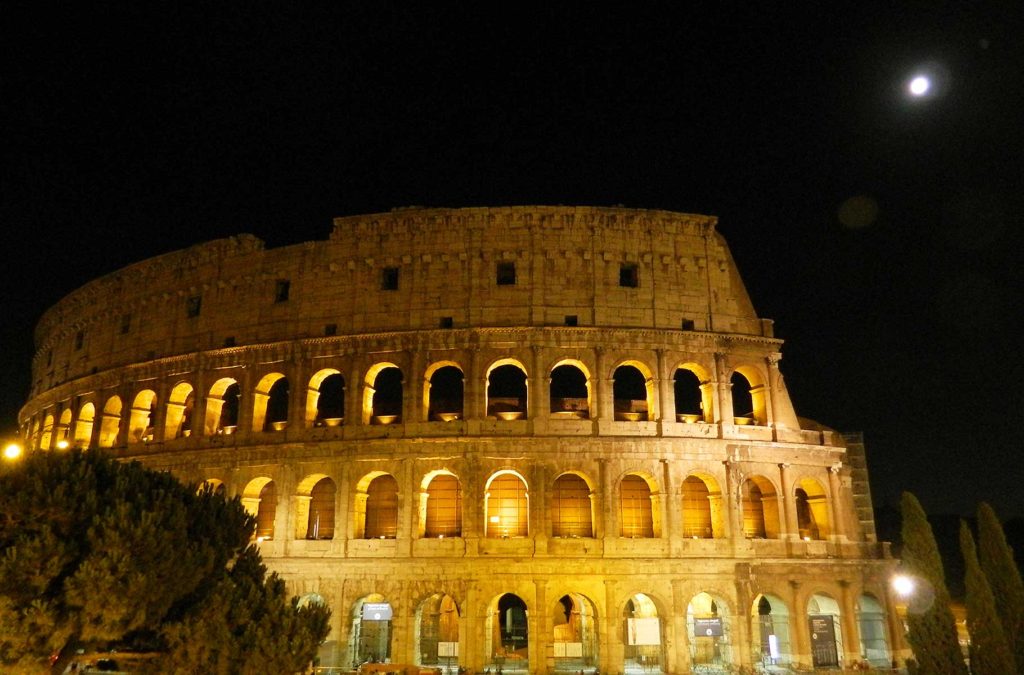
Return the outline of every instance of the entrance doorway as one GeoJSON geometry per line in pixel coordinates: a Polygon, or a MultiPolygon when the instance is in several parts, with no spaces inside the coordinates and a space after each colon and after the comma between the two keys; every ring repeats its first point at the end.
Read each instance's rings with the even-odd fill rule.
{"type": "Polygon", "coordinates": [[[598,643],[596,617],[593,604],[583,595],[572,593],[562,597],[554,607],[553,616],[554,629],[553,634],[554,668],[555,672],[585,672],[596,667],[598,660],[597,647],[598,643]]]}
{"type": "Polygon", "coordinates": [[[506,593],[493,600],[489,609],[487,621],[487,628],[489,663],[489,669],[495,671],[499,670],[503,673],[529,672],[529,650],[528,617],[526,604],[518,595],[506,593]]]}
{"type": "Polygon", "coordinates": [[[391,628],[393,613],[392,607],[381,594],[371,594],[356,602],[352,611],[352,627],[350,641],[350,650],[353,667],[368,662],[380,663],[391,662],[391,628]]]}
{"type": "Polygon", "coordinates": [[[624,609],[624,629],[625,633],[624,670],[625,674],[640,674],[663,673],[664,664],[662,638],[662,627],[655,604],[649,596],[639,593],[628,600],[624,609]]]}
{"type": "Polygon", "coordinates": [[[457,673],[459,665],[459,611],[454,599],[450,596],[438,593],[431,596],[423,601],[417,611],[417,637],[419,665],[440,667],[446,673],[457,673]]]}

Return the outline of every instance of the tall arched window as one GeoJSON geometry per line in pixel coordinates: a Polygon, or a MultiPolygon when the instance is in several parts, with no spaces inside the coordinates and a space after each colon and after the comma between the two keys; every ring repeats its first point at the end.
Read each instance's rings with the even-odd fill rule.
{"type": "Polygon", "coordinates": [[[403,411],[403,375],[401,370],[393,364],[387,363],[380,363],[373,366],[367,373],[364,392],[364,423],[387,424],[401,422],[403,411]]]}
{"type": "Polygon", "coordinates": [[[257,522],[256,535],[257,539],[268,540],[273,540],[275,533],[275,522],[277,506],[277,494],[275,482],[271,480],[264,485],[259,494],[259,500],[258,509],[256,514],[257,522]]]}
{"type": "Polygon", "coordinates": [[[827,497],[822,487],[815,479],[805,478],[800,481],[795,491],[795,497],[799,535],[802,539],[817,540],[826,540],[829,534],[827,497]]]}
{"type": "Polygon", "coordinates": [[[564,363],[554,368],[551,372],[550,395],[550,411],[553,416],[584,418],[589,417],[589,392],[587,375],[578,365],[570,363],[564,363]]]}
{"type": "Polygon", "coordinates": [[[742,366],[737,368],[730,378],[735,424],[751,424],[764,425],[768,424],[767,415],[767,409],[766,390],[761,373],[757,368],[750,366],[742,366]]]}
{"type": "Polygon", "coordinates": [[[385,539],[397,538],[399,508],[398,497],[398,484],[394,477],[388,474],[384,474],[373,479],[368,486],[367,491],[365,518],[365,538],[370,539],[380,538],[385,539]]]}
{"type": "Polygon", "coordinates": [[[289,402],[289,387],[287,378],[279,373],[272,373],[263,377],[258,384],[254,393],[253,424],[252,431],[277,431],[282,430],[287,426],[289,402]]]}
{"type": "Polygon", "coordinates": [[[188,382],[180,382],[171,390],[166,407],[164,436],[164,440],[171,440],[191,434],[192,407],[194,402],[193,387],[188,382]]]}
{"type": "Polygon", "coordinates": [[[527,412],[527,375],[520,363],[510,360],[499,362],[488,371],[487,398],[487,415],[504,420],[513,420],[526,418],[527,412]]]}
{"type": "Polygon", "coordinates": [[[142,390],[136,396],[130,413],[129,434],[128,443],[135,443],[152,440],[153,432],[153,426],[155,422],[156,394],[151,390],[142,390]]]}
{"type": "Polygon", "coordinates": [[[653,382],[649,374],[642,371],[639,363],[629,362],[617,367],[613,375],[613,392],[615,419],[627,421],[644,421],[653,419],[653,382]]]}
{"type": "Polygon", "coordinates": [[[78,412],[78,416],[75,427],[74,440],[74,446],[81,448],[85,448],[89,446],[91,440],[95,415],[95,406],[91,401],[82,405],[78,412]]]}
{"type": "Polygon", "coordinates": [[[305,418],[307,426],[328,426],[332,427],[341,425],[345,414],[345,381],[342,375],[336,370],[332,368],[320,370],[311,378],[307,389],[306,400],[305,418]]]}
{"type": "Polygon", "coordinates": [[[748,538],[779,538],[779,520],[778,501],[774,486],[764,476],[754,476],[744,480],[742,487],[743,519],[744,536],[748,538]]]}
{"type": "Polygon", "coordinates": [[[563,474],[555,480],[551,496],[550,505],[553,537],[593,537],[592,509],[589,486],[583,478],[574,474],[563,474]]]}
{"type": "Polygon", "coordinates": [[[674,388],[675,410],[677,422],[692,423],[711,420],[707,409],[710,408],[710,390],[704,385],[705,378],[701,378],[695,371],[688,367],[682,368],[676,370],[674,376],[674,388]]]}
{"type": "Polygon", "coordinates": [[[431,479],[427,487],[426,507],[424,516],[425,520],[424,537],[432,538],[445,537],[457,537],[461,536],[462,517],[461,488],[459,481],[456,477],[450,474],[438,474],[431,479]]]}
{"type": "Polygon", "coordinates": [[[323,477],[314,484],[310,491],[309,500],[309,508],[305,539],[333,539],[335,529],[335,515],[336,485],[330,477],[323,477]]]}
{"type": "Polygon", "coordinates": [[[485,528],[487,537],[495,538],[524,537],[528,535],[529,508],[528,493],[525,481],[517,473],[506,471],[493,476],[487,487],[485,497],[485,528]]]}
{"type": "Polygon", "coordinates": [[[120,429],[122,405],[121,399],[117,395],[109,397],[104,405],[98,442],[99,447],[106,448],[113,447],[116,443],[120,429]]]}
{"type": "Polygon", "coordinates": [[[686,478],[682,485],[683,517],[683,533],[684,537],[701,538],[713,538],[712,517],[710,498],[710,492],[706,483],[699,477],[692,475],[686,478]]]}
{"type": "Polygon", "coordinates": [[[207,397],[206,410],[204,429],[207,435],[232,433],[237,429],[240,400],[240,388],[236,380],[229,378],[221,378],[213,384],[207,397]]]}
{"type": "Polygon", "coordinates": [[[631,474],[624,477],[620,484],[620,516],[621,536],[633,538],[649,538],[654,537],[653,519],[653,507],[650,488],[647,482],[639,475],[631,474]]]}
{"type": "Polygon", "coordinates": [[[427,371],[428,377],[425,383],[425,401],[427,405],[426,419],[437,421],[453,421],[463,417],[464,397],[464,390],[463,373],[456,365],[439,365],[427,371]]]}

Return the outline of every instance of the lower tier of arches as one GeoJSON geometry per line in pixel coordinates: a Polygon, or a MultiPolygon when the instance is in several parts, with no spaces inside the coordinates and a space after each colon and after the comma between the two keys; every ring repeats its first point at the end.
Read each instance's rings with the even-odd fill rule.
{"type": "Polygon", "coordinates": [[[323,601],[333,608],[332,630],[320,653],[320,666],[350,670],[374,662],[440,668],[443,672],[566,673],[729,673],[741,668],[888,668],[906,657],[900,621],[888,592],[889,562],[867,560],[852,564],[745,565],[725,560],[694,561],[673,570],[653,561],[624,560],[600,569],[583,559],[531,564],[508,560],[484,561],[471,568],[447,563],[380,561],[372,567],[339,565],[309,560],[273,558],[267,560],[304,602],[323,601]]]}

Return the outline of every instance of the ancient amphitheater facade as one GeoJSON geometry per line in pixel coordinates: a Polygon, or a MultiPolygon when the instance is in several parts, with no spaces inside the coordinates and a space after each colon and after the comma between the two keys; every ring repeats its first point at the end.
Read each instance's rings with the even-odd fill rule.
{"type": "Polygon", "coordinates": [[[80,287],[45,313],[37,328],[32,393],[19,418],[24,437],[35,448],[101,447],[196,483],[220,486],[257,514],[259,545],[267,562],[302,598],[328,601],[335,615],[321,665],[347,667],[372,659],[484,671],[712,672],[742,665],[888,664],[900,648],[898,622],[887,588],[894,562],[875,537],[862,442],[797,417],[779,370],[781,341],[755,312],[724,240],[711,217],[619,208],[519,207],[512,208],[412,209],[337,219],[330,239],[271,249],[249,234],[210,242],[132,265],[80,287]]]}

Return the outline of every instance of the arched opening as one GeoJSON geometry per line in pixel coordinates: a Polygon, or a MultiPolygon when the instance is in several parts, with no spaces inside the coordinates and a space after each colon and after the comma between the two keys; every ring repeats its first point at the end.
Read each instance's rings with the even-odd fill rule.
{"type": "Polygon", "coordinates": [[[399,509],[398,484],[395,478],[389,474],[381,474],[371,479],[365,489],[365,510],[363,514],[363,539],[393,539],[397,537],[399,509]]]}
{"type": "Polygon", "coordinates": [[[780,534],[779,529],[779,521],[778,500],[774,486],[768,479],[762,476],[753,476],[744,480],[741,490],[742,496],[743,520],[744,536],[751,539],[778,538],[780,534]]]}
{"type": "Polygon", "coordinates": [[[197,494],[202,494],[208,491],[212,495],[223,497],[226,495],[226,485],[220,479],[210,478],[201,482],[197,487],[197,494]]]}
{"type": "Polygon", "coordinates": [[[574,363],[561,363],[551,371],[550,380],[550,412],[552,416],[559,417],[585,419],[589,417],[590,404],[589,375],[581,368],[582,364],[574,363]]]}
{"type": "Polygon", "coordinates": [[[792,662],[789,614],[786,604],[776,596],[762,594],[755,599],[752,609],[752,617],[754,628],[756,657],[762,666],[786,665],[792,662]]]}
{"type": "Polygon", "coordinates": [[[435,593],[422,601],[416,611],[416,621],[417,665],[438,667],[442,669],[446,675],[458,673],[459,664],[459,609],[454,599],[447,594],[435,593]]]}
{"type": "Polygon", "coordinates": [[[626,603],[623,614],[625,626],[624,673],[664,673],[664,661],[662,637],[662,626],[658,611],[652,599],[645,594],[639,593],[632,596],[626,603]]]}
{"type": "Polygon", "coordinates": [[[136,395],[130,412],[130,416],[128,440],[129,444],[135,443],[146,442],[153,440],[153,426],[156,419],[155,415],[157,402],[155,392],[151,390],[143,390],[136,395]]]}
{"type": "Polygon", "coordinates": [[[81,448],[87,448],[91,440],[95,416],[95,406],[91,401],[82,405],[79,410],[74,433],[74,446],[81,448]]]}
{"type": "Polygon", "coordinates": [[[220,434],[232,434],[237,430],[240,401],[240,388],[236,380],[229,378],[221,378],[213,384],[207,397],[206,412],[204,423],[204,431],[207,435],[220,434]]]}
{"type": "Polygon", "coordinates": [[[842,640],[839,605],[833,598],[820,593],[812,596],[808,602],[807,611],[807,617],[811,641],[812,663],[815,668],[824,667],[834,667],[840,665],[840,654],[844,652],[842,640]]]}
{"type": "Polygon", "coordinates": [[[39,445],[40,449],[47,450],[52,449],[52,445],[54,418],[52,414],[48,413],[44,417],[40,437],[39,445]]]}
{"type": "Polygon", "coordinates": [[[647,368],[636,362],[630,362],[619,366],[614,372],[613,377],[614,419],[624,421],[644,421],[653,419],[651,414],[654,408],[653,401],[653,381],[647,368]]]}
{"type": "Polygon", "coordinates": [[[278,497],[274,481],[268,477],[258,477],[248,482],[242,494],[242,503],[247,512],[254,516],[257,520],[255,535],[256,541],[272,540],[275,535],[275,523],[278,497]]]}
{"type": "Polygon", "coordinates": [[[310,380],[306,395],[305,421],[307,427],[314,426],[340,426],[344,420],[345,394],[345,379],[336,369],[328,368],[318,371],[310,380]]]}
{"type": "Polygon", "coordinates": [[[71,431],[72,412],[70,408],[64,408],[60,415],[55,436],[55,440],[57,449],[66,449],[70,444],[69,438],[71,431]]]}
{"type": "Polygon", "coordinates": [[[428,371],[424,386],[424,400],[427,404],[426,419],[436,421],[454,421],[463,417],[464,409],[464,381],[463,372],[454,364],[435,364],[428,371]]]}
{"type": "Polygon", "coordinates": [[[428,479],[423,494],[424,505],[420,515],[423,526],[422,536],[428,538],[460,537],[462,522],[461,486],[457,477],[449,473],[439,472],[428,479]]]}
{"type": "Polygon", "coordinates": [[[164,440],[170,440],[191,435],[192,413],[194,402],[193,389],[192,385],[186,382],[180,382],[172,389],[167,402],[165,419],[164,440]]]}
{"type": "Polygon", "coordinates": [[[677,421],[687,423],[695,423],[705,421],[711,421],[710,409],[712,400],[710,382],[706,376],[698,375],[698,371],[691,367],[684,366],[677,369],[674,374],[674,388],[675,412],[677,421]]]}
{"type": "Polygon", "coordinates": [[[591,488],[581,476],[569,472],[555,478],[550,501],[550,513],[553,537],[571,538],[582,537],[594,537],[593,526],[591,488]]]}
{"type": "Polygon", "coordinates": [[[491,538],[515,538],[528,536],[529,506],[528,490],[525,480],[517,473],[510,471],[501,471],[491,476],[485,490],[485,536],[491,538]]]}
{"type": "Polygon", "coordinates": [[[749,366],[742,366],[737,368],[730,378],[733,406],[734,422],[739,425],[754,424],[763,426],[767,424],[767,415],[765,389],[763,378],[757,369],[749,366]]]}
{"type": "Polygon", "coordinates": [[[254,392],[253,431],[282,431],[287,427],[289,403],[289,386],[287,378],[282,373],[270,373],[263,377],[258,384],[254,392]]]}
{"type": "Polygon", "coordinates": [[[489,659],[488,668],[506,673],[517,672],[528,672],[529,658],[528,614],[525,602],[516,594],[506,593],[497,598],[490,603],[487,618],[486,634],[489,659]]]}
{"type": "Polygon", "coordinates": [[[391,635],[393,612],[392,606],[382,594],[372,593],[355,602],[351,613],[352,627],[350,634],[349,650],[354,668],[365,663],[380,663],[391,662],[391,635]]]}
{"type": "Polygon", "coordinates": [[[554,671],[580,673],[594,669],[598,664],[598,639],[597,618],[593,603],[586,597],[577,593],[571,593],[561,597],[555,605],[552,613],[553,631],[554,671]]]}
{"type": "Polygon", "coordinates": [[[820,483],[810,478],[803,478],[799,483],[795,491],[795,502],[797,515],[798,531],[800,538],[806,540],[826,540],[829,534],[828,519],[828,499],[820,483]]]}
{"type": "Polygon", "coordinates": [[[403,411],[403,373],[396,365],[388,363],[380,363],[372,367],[367,374],[364,393],[364,424],[370,423],[384,425],[401,422],[403,411]]]}
{"type": "Polygon", "coordinates": [[[527,418],[527,377],[525,369],[517,361],[505,360],[494,363],[487,374],[487,416],[505,420],[514,420],[527,418]]]}
{"type": "Polygon", "coordinates": [[[110,396],[104,405],[98,442],[99,447],[104,448],[111,448],[116,444],[120,429],[122,406],[121,399],[117,396],[110,396]]]}
{"type": "Polygon", "coordinates": [[[702,592],[692,598],[687,609],[687,623],[692,665],[701,667],[702,672],[730,672],[733,663],[730,616],[727,605],[721,598],[702,592]]]}
{"type": "Polygon", "coordinates": [[[682,518],[683,536],[691,538],[721,538],[725,536],[721,493],[715,480],[709,476],[705,477],[690,475],[682,483],[682,518]]]}
{"type": "Polygon", "coordinates": [[[620,484],[620,536],[630,538],[651,538],[655,536],[654,521],[654,507],[651,488],[647,481],[641,476],[634,474],[624,476],[620,484]]]}
{"type": "Polygon", "coordinates": [[[299,484],[296,491],[295,537],[299,539],[316,540],[327,540],[335,538],[335,511],[337,491],[336,484],[331,478],[321,474],[313,474],[303,479],[299,484]]]}
{"type": "Polygon", "coordinates": [[[888,668],[891,664],[891,655],[888,642],[886,616],[883,608],[876,598],[868,594],[862,594],[859,599],[857,607],[857,621],[861,640],[860,648],[861,658],[873,666],[880,668],[888,668]]]}

